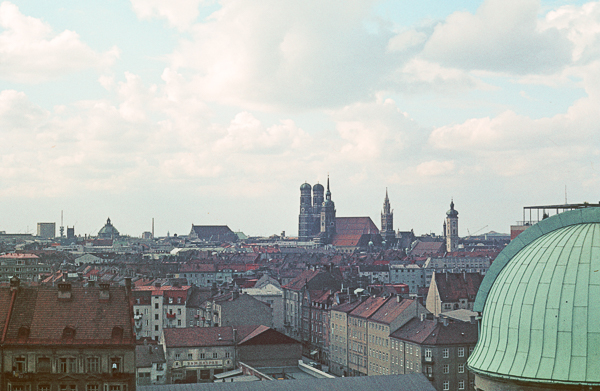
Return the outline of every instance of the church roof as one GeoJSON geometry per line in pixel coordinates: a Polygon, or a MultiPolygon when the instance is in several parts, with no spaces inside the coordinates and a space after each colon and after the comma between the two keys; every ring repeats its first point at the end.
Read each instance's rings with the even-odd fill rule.
{"type": "Polygon", "coordinates": [[[586,208],[562,213],[549,218],[529,228],[516,238],[499,254],[484,279],[478,293],[474,309],[482,314],[480,339],[468,362],[469,368],[482,375],[528,382],[570,385],[600,385],[600,299],[600,208],[586,208]]]}
{"type": "Polygon", "coordinates": [[[341,235],[376,234],[380,233],[377,227],[373,222],[370,217],[336,217],[336,234],[341,235]]]}

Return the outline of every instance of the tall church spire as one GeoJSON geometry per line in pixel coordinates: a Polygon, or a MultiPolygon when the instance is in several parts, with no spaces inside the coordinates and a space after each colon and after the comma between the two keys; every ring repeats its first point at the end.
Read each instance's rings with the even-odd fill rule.
{"type": "Polygon", "coordinates": [[[395,234],[393,226],[393,213],[389,199],[388,193],[388,189],[386,187],[386,193],[384,201],[383,208],[381,215],[381,235],[385,242],[388,247],[394,244],[396,240],[395,234]]]}

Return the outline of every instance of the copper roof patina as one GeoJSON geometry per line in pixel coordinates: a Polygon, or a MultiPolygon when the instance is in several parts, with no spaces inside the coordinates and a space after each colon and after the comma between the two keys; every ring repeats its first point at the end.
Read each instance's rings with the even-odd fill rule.
{"type": "Polygon", "coordinates": [[[470,368],[481,375],[524,382],[594,386],[600,386],[600,208],[587,208],[562,213],[542,221],[522,233],[499,254],[483,281],[476,299],[475,311],[482,312],[481,332],[478,344],[467,362],[470,368]]]}

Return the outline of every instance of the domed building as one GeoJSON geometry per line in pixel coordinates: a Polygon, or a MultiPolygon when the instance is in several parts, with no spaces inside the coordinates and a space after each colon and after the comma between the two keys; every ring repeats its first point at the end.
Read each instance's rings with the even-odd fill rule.
{"type": "Polygon", "coordinates": [[[119,232],[112,224],[110,218],[107,218],[107,221],[105,225],[100,230],[98,233],[98,237],[104,239],[114,239],[120,236],[119,232]]]}
{"type": "Polygon", "coordinates": [[[481,284],[473,309],[481,314],[479,340],[468,360],[468,366],[475,375],[475,387],[479,390],[600,390],[600,208],[585,208],[562,213],[546,219],[528,229],[512,241],[496,258],[481,284]]]}

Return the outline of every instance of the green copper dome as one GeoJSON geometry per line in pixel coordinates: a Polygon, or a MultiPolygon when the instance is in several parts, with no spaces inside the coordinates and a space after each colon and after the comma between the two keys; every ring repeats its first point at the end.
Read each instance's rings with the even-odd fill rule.
{"type": "Polygon", "coordinates": [[[497,257],[482,283],[476,299],[474,310],[482,313],[479,341],[468,361],[468,366],[475,372],[481,375],[526,382],[577,385],[600,385],[600,208],[586,208],[558,214],[531,227],[510,243],[497,257]]]}

